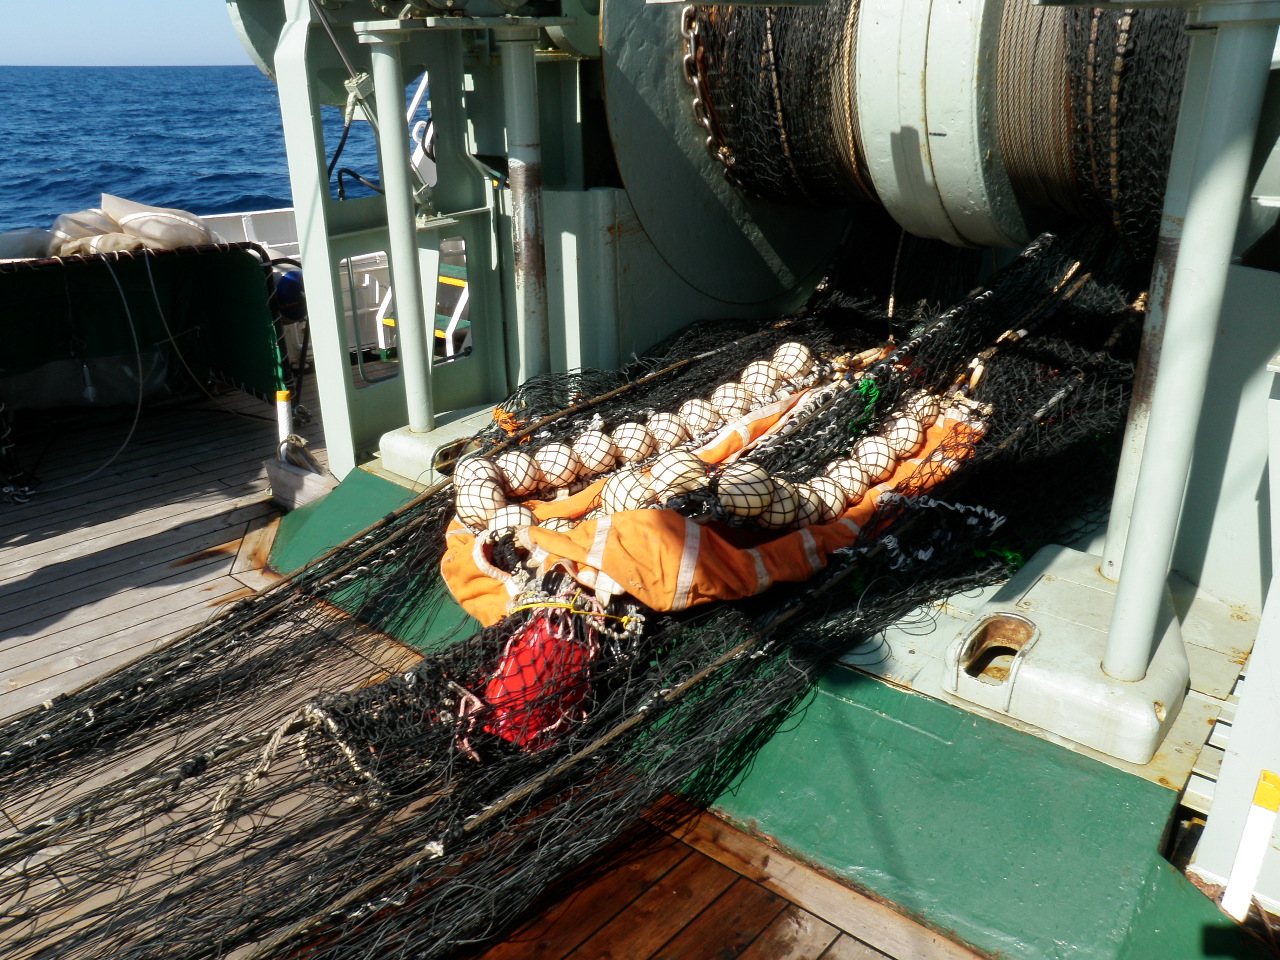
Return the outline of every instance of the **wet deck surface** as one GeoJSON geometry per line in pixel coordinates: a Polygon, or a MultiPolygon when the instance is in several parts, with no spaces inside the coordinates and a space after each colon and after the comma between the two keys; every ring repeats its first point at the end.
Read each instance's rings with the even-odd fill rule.
{"type": "MultiPolygon", "coordinates": [[[[262,461],[273,456],[276,434],[274,408],[241,392],[228,392],[195,403],[144,411],[132,436],[113,462],[89,479],[81,479],[106,464],[130,432],[130,412],[107,418],[18,416],[18,461],[36,477],[36,492],[26,504],[0,502],[0,721],[122,666],[214,614],[223,605],[269,582],[261,572],[280,512],[272,503],[262,461]]],[[[317,421],[296,427],[323,463],[323,437],[317,421]]]]}

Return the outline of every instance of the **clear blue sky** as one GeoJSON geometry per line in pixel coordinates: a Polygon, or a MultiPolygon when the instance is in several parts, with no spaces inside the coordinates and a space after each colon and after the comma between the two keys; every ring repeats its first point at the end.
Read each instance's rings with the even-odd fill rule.
{"type": "Polygon", "coordinates": [[[232,25],[224,0],[0,0],[0,65],[60,65],[73,66],[249,64],[249,59],[232,25]]]}

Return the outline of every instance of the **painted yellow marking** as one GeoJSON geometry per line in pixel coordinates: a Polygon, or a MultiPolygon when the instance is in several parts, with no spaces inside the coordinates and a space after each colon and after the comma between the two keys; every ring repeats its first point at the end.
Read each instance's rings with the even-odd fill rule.
{"type": "Polygon", "coordinates": [[[396,323],[395,319],[390,317],[385,317],[382,322],[384,326],[396,327],[396,323]]]}
{"type": "Polygon", "coordinates": [[[1253,799],[1253,804],[1273,812],[1280,812],[1280,775],[1273,772],[1264,770],[1260,775],[1253,799]]]}
{"type": "Polygon", "coordinates": [[[464,287],[467,285],[467,281],[442,275],[438,277],[440,283],[460,287],[464,287]]]}
{"type": "Polygon", "coordinates": [[[288,402],[291,398],[291,391],[287,390],[276,391],[276,398],[277,402],[288,402]]]}

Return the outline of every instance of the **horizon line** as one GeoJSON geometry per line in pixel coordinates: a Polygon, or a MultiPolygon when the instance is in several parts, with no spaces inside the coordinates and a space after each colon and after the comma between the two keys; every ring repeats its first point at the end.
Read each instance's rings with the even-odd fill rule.
{"type": "Polygon", "coordinates": [[[128,69],[139,68],[208,67],[239,67],[244,66],[257,68],[254,63],[185,63],[163,64],[83,64],[52,63],[30,64],[0,64],[0,68],[27,68],[38,67],[42,68],[51,67],[75,69],[88,67],[97,68],[123,68],[128,69]]]}

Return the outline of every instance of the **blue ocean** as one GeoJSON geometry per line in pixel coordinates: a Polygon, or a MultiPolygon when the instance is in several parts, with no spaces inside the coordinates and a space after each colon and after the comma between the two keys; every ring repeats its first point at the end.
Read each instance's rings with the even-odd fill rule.
{"type": "MultiPolygon", "coordinates": [[[[0,67],[0,231],[30,226],[47,228],[59,214],[97,206],[101,193],[113,193],[131,200],[203,214],[292,206],[276,85],[253,66],[196,67],[0,67]]],[[[377,181],[376,146],[367,124],[355,123],[340,162],[371,180],[377,181]]],[[[339,108],[324,108],[325,135],[331,151],[341,134],[342,120],[339,108]]],[[[348,179],[349,196],[368,192],[348,179]]]]}

